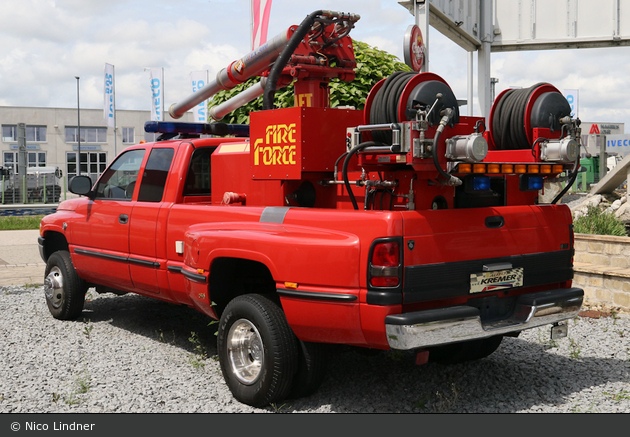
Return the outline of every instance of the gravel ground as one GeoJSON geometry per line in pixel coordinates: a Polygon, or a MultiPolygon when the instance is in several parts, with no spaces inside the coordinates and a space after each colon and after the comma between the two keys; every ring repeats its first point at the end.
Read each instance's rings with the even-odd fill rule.
{"type": "Polygon", "coordinates": [[[0,368],[4,370],[0,382],[0,413],[194,413],[212,412],[429,413],[597,412],[601,413],[630,412],[630,316],[622,314],[599,318],[579,317],[569,322],[569,336],[553,344],[546,327],[523,332],[519,338],[505,338],[500,348],[488,358],[475,362],[451,366],[431,364],[416,367],[410,354],[397,352],[369,352],[347,347],[331,348],[328,377],[314,396],[258,409],[242,404],[234,399],[223,381],[216,357],[216,338],[207,318],[193,310],[130,294],[124,296],[98,295],[90,290],[83,315],[75,322],[58,321],[49,314],[41,288],[0,287],[0,368]]]}

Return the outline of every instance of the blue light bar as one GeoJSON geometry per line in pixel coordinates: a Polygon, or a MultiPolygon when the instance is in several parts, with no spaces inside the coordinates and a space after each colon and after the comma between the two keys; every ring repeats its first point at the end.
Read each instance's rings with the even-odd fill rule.
{"type": "Polygon", "coordinates": [[[491,182],[489,177],[483,176],[479,177],[474,177],[473,180],[473,190],[478,191],[485,191],[490,190],[491,186],[491,182]]]}
{"type": "Polygon", "coordinates": [[[537,191],[542,189],[544,184],[544,177],[540,176],[526,175],[524,174],[519,176],[519,187],[520,191],[537,191]]]}
{"type": "Polygon", "coordinates": [[[543,177],[535,176],[530,176],[528,179],[528,189],[531,190],[541,190],[543,187],[543,177]]]}
{"type": "Polygon", "coordinates": [[[145,132],[152,133],[172,133],[181,134],[204,135],[211,135],[222,136],[233,135],[237,137],[249,137],[249,125],[241,125],[221,123],[198,123],[176,122],[166,122],[150,121],[145,123],[145,132]]]}

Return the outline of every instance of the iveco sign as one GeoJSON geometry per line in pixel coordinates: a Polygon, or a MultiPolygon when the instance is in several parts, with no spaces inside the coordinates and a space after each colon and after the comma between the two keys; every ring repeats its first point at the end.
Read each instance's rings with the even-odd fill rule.
{"type": "Polygon", "coordinates": [[[627,155],[630,151],[630,134],[625,135],[606,135],[606,146],[607,152],[616,152],[622,155],[627,155]]]}

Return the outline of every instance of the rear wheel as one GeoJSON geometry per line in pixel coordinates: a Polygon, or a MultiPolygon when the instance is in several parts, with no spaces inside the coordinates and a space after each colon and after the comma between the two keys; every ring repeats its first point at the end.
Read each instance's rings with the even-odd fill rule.
{"type": "Polygon", "coordinates": [[[298,369],[293,382],[290,397],[295,399],[303,397],[309,396],[317,390],[323,381],[326,374],[327,360],[326,345],[321,343],[306,342],[298,340],[299,344],[298,361],[298,369]]]}
{"type": "Polygon", "coordinates": [[[264,295],[249,294],[236,297],[226,306],[219,323],[217,344],[221,368],[225,381],[236,399],[251,406],[260,407],[282,400],[288,396],[297,367],[298,356],[297,341],[280,307],[264,295]]]}
{"type": "Polygon", "coordinates": [[[492,337],[464,342],[440,346],[430,349],[429,357],[429,361],[436,362],[442,364],[455,364],[468,361],[478,360],[486,357],[492,354],[500,346],[503,336],[499,336],[492,337]]]}
{"type": "Polygon", "coordinates": [[[81,313],[83,309],[87,288],[87,284],[76,274],[69,251],[57,251],[50,256],[47,262],[45,273],[44,289],[46,300],[49,310],[54,317],[63,320],[72,320],[77,318],[81,313]]]}

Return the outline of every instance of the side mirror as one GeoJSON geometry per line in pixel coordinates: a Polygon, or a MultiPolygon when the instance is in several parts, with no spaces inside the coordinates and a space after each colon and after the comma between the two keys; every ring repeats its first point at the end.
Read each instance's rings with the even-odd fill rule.
{"type": "Polygon", "coordinates": [[[91,179],[87,176],[75,176],[70,180],[69,187],[69,191],[75,194],[82,195],[88,195],[91,191],[92,183],[91,179]]]}

